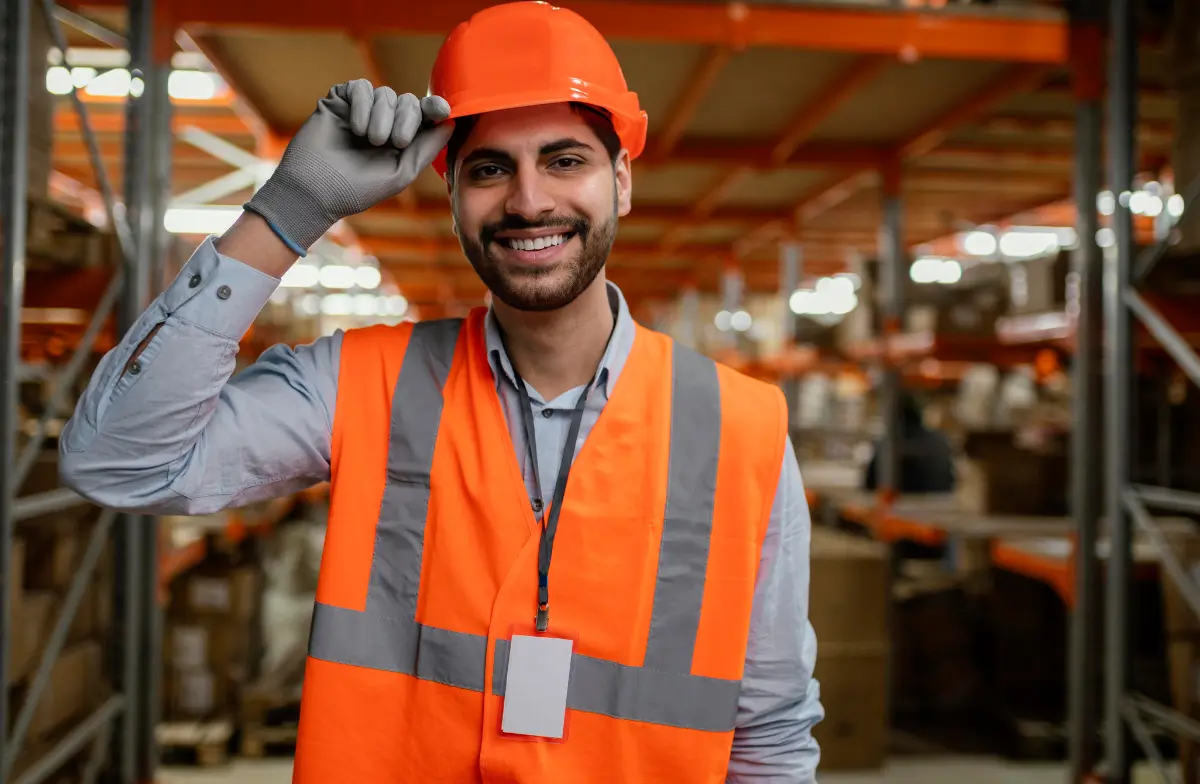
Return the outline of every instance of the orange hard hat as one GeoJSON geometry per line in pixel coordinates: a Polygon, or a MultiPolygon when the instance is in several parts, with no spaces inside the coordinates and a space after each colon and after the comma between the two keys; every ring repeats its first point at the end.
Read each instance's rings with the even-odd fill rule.
{"type": "MultiPolygon", "coordinates": [[[[543,2],[513,2],[482,9],[453,30],[440,48],[431,75],[428,93],[446,98],[451,108],[450,119],[499,110],[563,102],[579,102],[600,108],[610,116],[615,132],[632,159],[638,157],[645,147],[648,120],[646,112],[640,109],[637,94],[629,90],[614,52],[600,33],[578,13],[543,2]]],[[[444,149],[434,161],[434,169],[443,177],[446,172],[446,154],[444,149]]]]}

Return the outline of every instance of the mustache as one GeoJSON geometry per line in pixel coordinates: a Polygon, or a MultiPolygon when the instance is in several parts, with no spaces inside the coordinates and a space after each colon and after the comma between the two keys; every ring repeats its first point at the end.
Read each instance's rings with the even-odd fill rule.
{"type": "Polygon", "coordinates": [[[550,216],[546,218],[530,221],[518,215],[505,215],[502,220],[483,225],[480,231],[480,238],[484,248],[494,242],[497,234],[504,231],[547,229],[561,229],[578,235],[582,244],[586,244],[592,223],[583,217],[559,216],[550,216]]]}

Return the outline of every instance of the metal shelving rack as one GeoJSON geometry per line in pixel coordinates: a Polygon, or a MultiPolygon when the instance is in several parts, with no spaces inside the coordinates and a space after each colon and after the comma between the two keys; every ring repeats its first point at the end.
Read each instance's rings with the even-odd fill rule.
{"type": "MultiPolygon", "coordinates": [[[[1117,198],[1112,221],[1116,241],[1105,257],[1104,318],[1106,340],[1104,506],[1111,542],[1106,589],[1104,725],[1107,783],[1128,784],[1131,778],[1131,739],[1136,741],[1164,783],[1179,780],[1166,767],[1153,739],[1156,730],[1167,730],[1200,739],[1200,724],[1133,691],[1130,646],[1130,602],[1133,555],[1133,524],[1158,551],[1164,572],[1175,582],[1189,607],[1200,615],[1200,589],[1174,554],[1163,531],[1150,512],[1150,508],[1200,515],[1200,494],[1134,484],[1129,454],[1133,424],[1133,330],[1135,318],[1193,382],[1200,385],[1200,357],[1138,289],[1172,242],[1169,236],[1138,253],[1128,199],[1117,198]]],[[[1110,34],[1108,144],[1109,187],[1114,194],[1131,193],[1134,175],[1137,110],[1137,35],[1134,0],[1110,0],[1110,34]]],[[[1200,182],[1193,182],[1182,193],[1187,210],[1180,220],[1195,220],[1190,207],[1200,195],[1200,182]]]]}
{"type": "MultiPolygon", "coordinates": [[[[106,319],[115,311],[118,331],[125,332],[145,307],[158,280],[164,240],[162,214],[169,193],[170,105],[167,89],[169,66],[156,42],[152,0],[130,0],[128,10],[130,72],[140,77],[144,90],[128,99],[124,151],[124,196],[122,209],[109,182],[85,104],[75,92],[71,96],[111,226],[118,237],[122,259],[70,361],[57,378],[36,436],[18,454],[16,438],[27,211],[27,179],[30,72],[29,34],[36,2],[50,28],[53,45],[65,54],[67,47],[63,25],[76,17],[50,0],[7,0],[0,9],[0,54],[3,64],[3,92],[0,96],[0,228],[3,232],[0,329],[0,564],[9,564],[16,522],[87,502],[66,488],[21,498],[16,496],[44,441],[47,420],[81,372],[106,319]]],[[[154,733],[159,701],[159,610],[157,602],[157,531],[151,519],[104,510],[96,524],[31,681],[29,693],[19,715],[10,710],[7,687],[0,698],[0,780],[11,781],[10,772],[23,747],[38,697],[42,694],[109,536],[114,543],[114,627],[108,653],[114,692],[97,710],[68,730],[55,746],[34,763],[12,784],[37,784],[92,745],[85,779],[127,783],[152,781],[157,761],[154,733]]],[[[8,580],[0,580],[0,642],[12,639],[8,580]]],[[[8,683],[8,644],[0,645],[0,685],[8,683]]],[[[104,30],[110,42],[124,37],[104,30]]]]}

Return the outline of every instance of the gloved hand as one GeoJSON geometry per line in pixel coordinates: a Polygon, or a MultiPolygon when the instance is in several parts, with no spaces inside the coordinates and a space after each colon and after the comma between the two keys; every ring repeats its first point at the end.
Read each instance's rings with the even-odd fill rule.
{"type": "Polygon", "coordinates": [[[445,121],[451,109],[442,97],[434,96],[419,99],[411,93],[398,96],[390,87],[373,88],[369,81],[361,79],[334,86],[288,145],[275,172],[244,207],[261,215],[301,255],[340,219],[359,213],[401,192],[428,166],[449,140],[454,123],[445,121]]]}

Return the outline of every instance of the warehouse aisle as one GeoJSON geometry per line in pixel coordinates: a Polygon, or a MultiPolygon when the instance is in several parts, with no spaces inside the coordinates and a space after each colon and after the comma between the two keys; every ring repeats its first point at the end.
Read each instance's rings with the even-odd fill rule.
{"type": "MultiPolygon", "coordinates": [[[[962,784],[965,780],[975,784],[1062,784],[1065,778],[1064,766],[1054,764],[1016,765],[989,759],[938,758],[934,759],[907,759],[894,762],[883,773],[831,773],[820,776],[820,784],[962,784]]],[[[205,770],[180,768],[164,769],[159,777],[159,784],[290,784],[291,761],[239,761],[233,767],[205,770]]],[[[1157,780],[1149,769],[1141,769],[1135,773],[1134,784],[1154,784],[1157,780]]]]}

